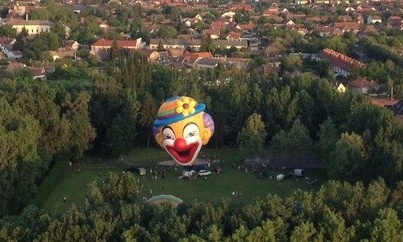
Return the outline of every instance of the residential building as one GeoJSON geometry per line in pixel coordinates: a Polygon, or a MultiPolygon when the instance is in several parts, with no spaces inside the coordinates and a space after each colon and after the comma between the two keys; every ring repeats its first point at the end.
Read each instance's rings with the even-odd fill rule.
{"type": "Polygon", "coordinates": [[[365,64],[359,61],[349,57],[345,55],[330,49],[326,48],[327,49],[323,49],[316,57],[313,57],[318,60],[325,60],[329,62],[333,71],[334,71],[336,75],[345,76],[343,77],[348,77],[350,74],[351,69],[355,67],[358,68],[363,68],[365,64]]]}
{"type": "MultiPolygon", "coordinates": [[[[109,50],[113,45],[114,44],[114,40],[109,40],[102,38],[101,38],[91,45],[91,51],[90,53],[95,55],[101,58],[102,59],[107,59],[109,56],[109,50]]],[[[130,50],[135,50],[139,49],[143,47],[143,45],[141,41],[141,38],[140,38],[136,40],[117,40],[116,43],[118,47],[123,49],[130,50]]]]}
{"type": "Polygon", "coordinates": [[[4,23],[12,26],[12,28],[16,30],[17,34],[21,33],[24,29],[27,31],[28,35],[29,35],[39,34],[45,32],[50,32],[50,30],[54,27],[54,23],[48,21],[30,20],[32,21],[18,20],[10,20],[4,23]]]}

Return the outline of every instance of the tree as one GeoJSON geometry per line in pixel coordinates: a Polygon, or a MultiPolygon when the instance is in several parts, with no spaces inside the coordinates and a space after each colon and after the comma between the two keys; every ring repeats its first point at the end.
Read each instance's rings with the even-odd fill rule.
{"type": "Polygon", "coordinates": [[[238,134],[237,140],[242,157],[246,158],[250,157],[261,156],[264,152],[264,146],[267,134],[265,130],[265,126],[263,122],[260,114],[253,113],[248,119],[245,126],[238,134]]]}
{"type": "Polygon", "coordinates": [[[152,136],[152,131],[153,123],[156,118],[156,113],[157,115],[158,108],[154,99],[151,94],[147,92],[144,98],[140,109],[139,116],[139,122],[147,131],[147,147],[149,147],[150,143],[150,139],[152,136]]]}
{"type": "Polygon", "coordinates": [[[363,140],[361,136],[355,133],[342,133],[340,139],[336,144],[335,148],[330,154],[329,160],[327,162],[325,167],[328,175],[331,179],[339,179],[353,182],[364,178],[364,170],[368,167],[367,158],[367,152],[365,148],[363,140]]]}
{"type": "Polygon", "coordinates": [[[281,69],[283,73],[285,71],[289,72],[292,72],[296,70],[300,70],[303,64],[303,61],[300,55],[296,54],[291,54],[293,55],[289,55],[283,58],[281,65],[281,69]]]}
{"type": "Polygon", "coordinates": [[[327,207],[326,208],[323,213],[323,217],[319,225],[320,229],[320,233],[323,237],[326,240],[330,240],[343,241],[347,242],[352,240],[354,239],[355,231],[354,227],[348,228],[346,226],[345,221],[342,216],[342,214],[333,211],[327,207]]]}
{"type": "Polygon", "coordinates": [[[5,24],[0,26],[0,36],[6,36],[11,38],[15,38],[17,35],[16,30],[11,27],[13,26],[9,24],[5,24]]]}
{"type": "Polygon", "coordinates": [[[267,122],[266,126],[269,127],[269,136],[271,136],[283,129],[285,130],[290,128],[292,124],[297,117],[297,103],[298,99],[292,95],[291,90],[289,86],[286,86],[280,89],[275,88],[271,89],[269,94],[266,99],[266,103],[267,107],[265,116],[267,117],[267,122]]]}
{"type": "Polygon", "coordinates": [[[291,234],[290,239],[291,242],[308,241],[313,241],[315,240],[317,231],[316,230],[312,222],[307,221],[301,224],[300,224],[293,229],[291,234]]]}
{"type": "Polygon", "coordinates": [[[129,89],[125,89],[127,90],[122,90],[123,92],[119,101],[121,102],[120,107],[119,105],[120,110],[112,119],[109,127],[107,127],[105,144],[106,150],[110,155],[115,156],[119,155],[129,150],[134,146],[135,138],[137,134],[136,128],[137,118],[140,106],[135,93],[129,89]]]}
{"type": "Polygon", "coordinates": [[[28,42],[25,48],[24,53],[24,58],[32,58],[36,60],[42,60],[43,53],[47,51],[54,51],[58,49],[61,45],[61,40],[59,36],[55,33],[51,32],[43,32],[39,34],[35,36],[35,37],[32,41],[28,42]],[[26,51],[31,51],[33,56],[26,56],[26,51]]]}
{"type": "Polygon", "coordinates": [[[211,35],[203,35],[201,41],[200,51],[203,52],[213,51],[213,47],[212,40],[210,36],[211,35]]]}
{"type": "Polygon", "coordinates": [[[122,57],[121,54],[121,52],[116,40],[114,40],[110,49],[109,48],[110,58],[112,60],[116,60],[122,57]]]}
{"type": "Polygon", "coordinates": [[[171,39],[177,36],[178,33],[175,27],[168,25],[169,26],[164,26],[160,28],[159,28],[158,32],[158,36],[161,38],[166,39],[171,39]]]}
{"type": "Polygon", "coordinates": [[[39,143],[41,134],[39,122],[33,118],[30,114],[22,112],[18,107],[12,107],[4,98],[0,98],[0,186],[2,190],[0,194],[0,217],[4,215],[19,212],[22,208],[28,198],[32,195],[35,190],[35,179],[38,177],[41,170],[39,159],[39,143]]]}
{"type": "Polygon", "coordinates": [[[68,110],[66,114],[66,119],[69,120],[70,126],[69,132],[70,136],[68,147],[69,147],[71,153],[71,157],[76,160],[82,157],[83,153],[90,148],[90,145],[95,138],[96,134],[95,130],[92,126],[90,122],[89,114],[88,109],[88,105],[90,98],[90,94],[86,92],[81,92],[74,101],[71,100],[70,95],[66,97],[65,105],[68,110]]]}
{"type": "Polygon", "coordinates": [[[393,241],[400,240],[403,236],[403,226],[401,220],[398,215],[396,211],[391,208],[384,208],[378,211],[378,217],[375,219],[374,224],[371,230],[371,241],[393,241]]]}
{"type": "Polygon", "coordinates": [[[109,172],[104,180],[102,185],[96,182],[93,182],[90,187],[90,201],[95,203],[104,202],[110,203],[121,202],[129,202],[134,201],[136,195],[139,188],[136,177],[130,172],[124,172],[123,174],[119,174],[114,172],[109,172]]]}
{"type": "Polygon", "coordinates": [[[337,130],[332,120],[329,116],[324,123],[320,125],[320,128],[317,134],[318,138],[318,142],[316,146],[319,151],[320,156],[322,160],[327,160],[329,157],[329,155],[334,148],[336,143],[339,139],[339,135],[337,130]]]}
{"type": "Polygon", "coordinates": [[[293,156],[301,155],[305,155],[310,153],[312,146],[312,141],[309,135],[308,129],[303,125],[298,118],[294,123],[290,130],[286,133],[283,129],[277,134],[273,138],[273,143],[274,149],[282,153],[286,153],[293,156]]]}

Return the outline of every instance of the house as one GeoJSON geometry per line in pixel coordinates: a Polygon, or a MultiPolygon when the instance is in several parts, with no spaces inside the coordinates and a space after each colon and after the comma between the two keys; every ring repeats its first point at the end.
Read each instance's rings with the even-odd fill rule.
{"type": "Polygon", "coordinates": [[[179,57],[183,55],[185,51],[183,50],[185,49],[179,48],[167,48],[166,51],[168,52],[169,56],[173,57],[176,58],[174,57],[179,57]]]}
{"type": "Polygon", "coordinates": [[[226,49],[230,49],[230,48],[234,47],[239,50],[244,48],[248,48],[248,44],[246,40],[231,41],[225,40],[215,40],[211,42],[213,43],[212,44],[220,48],[226,49]]]}
{"type": "Polygon", "coordinates": [[[221,15],[221,18],[229,18],[231,21],[233,18],[233,17],[236,13],[232,11],[228,11],[230,12],[226,12],[221,15]]]}
{"type": "Polygon", "coordinates": [[[263,16],[270,15],[278,15],[280,12],[280,10],[278,6],[273,6],[269,7],[270,8],[264,10],[263,15],[263,16]]]}
{"type": "Polygon", "coordinates": [[[78,5],[73,5],[73,12],[76,12],[74,13],[79,14],[86,11],[87,7],[87,6],[80,4],[76,4],[78,5]]]}
{"type": "Polygon", "coordinates": [[[347,32],[351,32],[357,33],[360,29],[360,24],[356,22],[338,22],[334,23],[334,29],[340,29],[343,33],[347,32]]]}
{"type": "Polygon", "coordinates": [[[300,34],[304,36],[305,35],[309,33],[308,29],[306,28],[299,28],[295,30],[300,34]]]}
{"type": "Polygon", "coordinates": [[[39,34],[43,32],[50,32],[50,30],[54,27],[54,23],[47,21],[31,20],[33,21],[17,20],[10,20],[5,23],[12,26],[12,28],[16,30],[17,34],[21,33],[23,29],[25,29],[29,35],[39,34]]]}
{"type": "Polygon", "coordinates": [[[236,27],[236,29],[238,29],[242,31],[244,33],[252,33],[254,29],[254,24],[252,23],[247,23],[245,24],[238,24],[236,27]]]}
{"type": "Polygon", "coordinates": [[[20,62],[16,61],[9,61],[11,62],[7,65],[6,70],[6,72],[11,73],[13,73],[22,69],[26,67],[26,65],[20,62]]]}
{"type": "Polygon", "coordinates": [[[244,58],[226,57],[220,57],[219,59],[225,66],[230,67],[235,67],[238,69],[246,69],[248,65],[251,60],[250,58],[244,58]]]}
{"type": "Polygon", "coordinates": [[[352,68],[362,68],[366,65],[365,64],[357,60],[351,58],[345,55],[330,49],[326,48],[321,51],[317,56],[313,56],[314,59],[319,60],[325,60],[329,62],[332,69],[335,73],[337,75],[343,76],[344,77],[348,77],[352,68]]]}
{"type": "Polygon", "coordinates": [[[377,98],[372,100],[372,104],[374,104],[374,105],[387,108],[391,110],[402,123],[403,121],[403,100],[389,99],[379,99],[377,98]]]}
{"type": "MultiPolygon", "coordinates": [[[[91,49],[90,53],[100,57],[101,59],[105,59],[109,57],[109,49],[113,46],[114,42],[114,40],[109,40],[102,38],[101,38],[91,45],[91,49]]],[[[136,40],[117,40],[116,43],[119,48],[127,50],[136,50],[142,48],[142,45],[141,38],[140,38],[136,40]]]]}
{"type": "Polygon", "coordinates": [[[99,23],[99,27],[105,32],[111,27],[105,22],[103,21],[99,23]]]}
{"type": "Polygon", "coordinates": [[[202,32],[205,34],[209,36],[210,36],[210,37],[212,40],[219,39],[220,35],[220,31],[221,32],[219,29],[208,28],[210,29],[206,29],[202,32]]]}
{"type": "Polygon", "coordinates": [[[28,67],[30,74],[33,79],[40,79],[45,80],[46,78],[46,72],[44,68],[40,67],[28,67]]]}
{"type": "Polygon", "coordinates": [[[199,60],[203,58],[206,59],[212,59],[213,57],[214,56],[210,53],[212,52],[203,52],[195,53],[185,52],[181,57],[181,62],[183,66],[187,67],[191,67],[195,68],[197,64],[195,63],[199,60]]]}
{"type": "Polygon", "coordinates": [[[22,51],[18,50],[10,50],[12,51],[4,52],[4,53],[7,57],[7,58],[15,60],[16,59],[21,59],[22,57],[22,51]]]}
{"type": "Polygon", "coordinates": [[[147,49],[143,48],[145,49],[139,49],[139,53],[140,52],[145,55],[148,61],[151,62],[156,62],[160,60],[160,53],[155,50],[147,49]]]}
{"type": "Polygon", "coordinates": [[[294,0],[294,3],[297,5],[305,5],[309,3],[309,1],[307,0],[294,0]]]}
{"type": "Polygon", "coordinates": [[[333,36],[333,32],[335,28],[330,26],[316,26],[315,29],[319,34],[319,36],[324,37],[329,37],[333,36]]]}
{"type": "Polygon", "coordinates": [[[171,49],[169,48],[178,49],[185,49],[189,47],[190,48],[197,50],[199,50],[201,45],[201,40],[199,39],[192,39],[188,40],[182,39],[150,39],[149,48],[152,49],[156,49],[161,45],[163,49],[171,49]]]}
{"type": "Polygon", "coordinates": [[[350,6],[346,7],[345,11],[348,12],[355,12],[356,11],[354,7],[350,6]]]}
{"type": "Polygon", "coordinates": [[[68,57],[70,57],[76,59],[76,50],[72,50],[64,47],[60,47],[57,51],[50,51],[48,52],[51,57],[52,57],[53,61],[56,61],[58,59],[62,59],[68,57]]]}
{"type": "Polygon", "coordinates": [[[402,18],[399,16],[391,16],[387,19],[387,23],[393,26],[400,26],[402,23],[402,18]]]}
{"type": "Polygon", "coordinates": [[[71,40],[69,40],[65,42],[64,47],[68,50],[78,50],[79,46],[79,43],[77,41],[71,40]]]}
{"type": "Polygon", "coordinates": [[[16,42],[16,39],[14,38],[4,37],[0,37],[0,48],[3,52],[4,48],[8,48],[13,46],[16,42]]]}
{"type": "Polygon", "coordinates": [[[13,6],[9,8],[8,13],[11,14],[16,14],[22,17],[23,16],[26,14],[27,10],[27,6],[16,4],[18,5],[13,5],[13,6]]]}
{"type": "Polygon", "coordinates": [[[391,111],[392,110],[399,120],[403,122],[403,100],[401,100],[399,101],[390,107],[391,111]]]}
{"type": "Polygon", "coordinates": [[[341,93],[342,93],[346,92],[346,88],[341,82],[336,88],[337,91],[341,93]]]}
{"type": "Polygon", "coordinates": [[[159,61],[163,63],[168,64],[172,63],[171,56],[170,56],[168,51],[160,51],[158,52],[159,56],[159,61]]]}
{"type": "Polygon", "coordinates": [[[371,15],[367,17],[367,24],[378,24],[376,23],[381,24],[382,22],[382,18],[379,16],[378,16],[371,15]]]}
{"type": "Polygon", "coordinates": [[[369,94],[372,89],[376,88],[376,83],[372,81],[368,81],[365,77],[358,77],[358,78],[349,82],[348,81],[348,86],[349,90],[359,92],[357,93],[364,94],[369,94]]]}
{"type": "Polygon", "coordinates": [[[238,32],[231,32],[227,35],[226,39],[229,41],[233,41],[240,40],[240,39],[242,35],[242,33],[238,32]]]}
{"type": "Polygon", "coordinates": [[[23,53],[21,51],[17,50],[12,50],[12,46],[7,47],[3,48],[2,49],[2,50],[5,55],[8,59],[21,59],[23,57],[23,53]]]}
{"type": "Polygon", "coordinates": [[[206,58],[203,57],[199,59],[194,63],[195,68],[198,69],[210,69],[214,68],[218,66],[219,61],[218,59],[206,58]]]}

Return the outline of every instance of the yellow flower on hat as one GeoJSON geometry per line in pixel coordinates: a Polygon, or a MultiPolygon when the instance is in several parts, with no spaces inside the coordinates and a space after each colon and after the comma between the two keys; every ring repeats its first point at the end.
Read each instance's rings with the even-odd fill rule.
{"type": "Polygon", "coordinates": [[[181,113],[185,116],[186,116],[190,113],[191,114],[193,114],[196,110],[195,111],[196,101],[192,99],[188,98],[190,97],[185,97],[181,99],[183,100],[178,100],[176,103],[178,107],[177,106],[176,111],[177,113],[181,113]]]}

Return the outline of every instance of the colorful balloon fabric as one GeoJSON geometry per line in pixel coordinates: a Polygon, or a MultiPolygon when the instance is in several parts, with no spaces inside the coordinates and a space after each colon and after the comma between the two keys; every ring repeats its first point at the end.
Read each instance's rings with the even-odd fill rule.
{"type": "Polygon", "coordinates": [[[204,112],[206,106],[202,103],[198,103],[193,98],[185,96],[176,96],[168,99],[160,106],[157,114],[157,118],[154,122],[154,136],[157,143],[175,160],[177,164],[184,166],[191,166],[195,161],[201,149],[202,145],[206,145],[209,141],[214,132],[214,122],[210,115],[204,112]]]}

